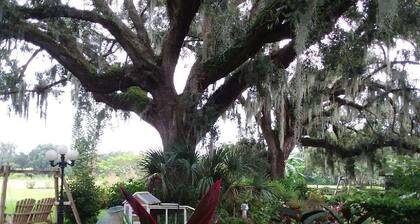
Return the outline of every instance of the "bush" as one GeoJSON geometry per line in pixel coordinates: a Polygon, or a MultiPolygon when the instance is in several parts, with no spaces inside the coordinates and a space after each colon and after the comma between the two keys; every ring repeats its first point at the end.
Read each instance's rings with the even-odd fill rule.
{"type": "MultiPolygon", "coordinates": [[[[95,185],[94,178],[89,175],[84,176],[78,176],[74,178],[69,181],[69,187],[71,191],[73,197],[80,217],[84,224],[92,224],[96,223],[98,214],[103,207],[105,203],[103,190],[99,187],[95,185]]],[[[70,223],[76,223],[74,216],[70,209],[66,207],[66,217],[69,219],[70,223]]]]}
{"type": "Polygon", "coordinates": [[[394,174],[390,179],[394,188],[396,188],[400,191],[405,192],[414,192],[419,191],[420,181],[420,166],[415,170],[411,170],[409,171],[398,168],[399,169],[394,170],[394,174]]]}
{"type": "Polygon", "coordinates": [[[420,201],[417,195],[411,195],[410,197],[404,196],[405,194],[398,191],[389,191],[385,193],[369,191],[364,192],[358,192],[351,195],[344,195],[332,198],[330,202],[336,203],[340,201],[344,202],[345,206],[352,208],[360,208],[370,214],[370,216],[386,224],[409,224],[416,223],[420,218],[420,201]]]}
{"type": "Polygon", "coordinates": [[[290,176],[292,177],[285,178],[278,180],[272,181],[270,184],[272,187],[275,194],[281,199],[285,202],[294,200],[305,199],[308,191],[307,185],[303,177],[297,176],[290,176]]]}
{"type": "Polygon", "coordinates": [[[124,200],[122,195],[120,191],[120,186],[123,186],[128,192],[132,193],[140,191],[147,191],[147,185],[145,180],[141,180],[139,179],[137,180],[130,180],[127,182],[119,182],[109,187],[105,190],[106,196],[106,207],[112,207],[117,205],[121,205],[124,200]]]}

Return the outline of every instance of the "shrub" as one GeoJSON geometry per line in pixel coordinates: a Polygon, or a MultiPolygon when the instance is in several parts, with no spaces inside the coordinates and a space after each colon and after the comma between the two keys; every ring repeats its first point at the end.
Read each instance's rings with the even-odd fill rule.
{"type": "Polygon", "coordinates": [[[344,202],[345,206],[352,208],[360,208],[369,213],[374,218],[386,224],[393,224],[397,223],[402,224],[407,224],[416,223],[420,218],[420,201],[415,194],[410,197],[404,197],[405,194],[395,190],[393,191],[387,191],[386,193],[369,191],[363,192],[358,192],[351,195],[344,195],[332,198],[330,201],[336,203],[340,201],[344,202]]]}
{"type": "Polygon", "coordinates": [[[121,186],[125,188],[128,192],[133,192],[131,193],[142,191],[147,191],[147,185],[146,181],[141,179],[133,180],[132,179],[126,182],[118,182],[114,184],[106,189],[105,188],[106,198],[106,207],[112,207],[117,205],[121,205],[124,200],[121,194],[120,188],[121,186]]]}
{"type": "MultiPolygon", "coordinates": [[[[104,202],[103,192],[100,187],[96,186],[93,177],[89,175],[84,176],[78,176],[74,178],[69,181],[69,187],[71,191],[73,197],[80,217],[84,224],[92,224],[96,223],[98,215],[100,211],[104,206],[105,200],[104,202]]],[[[68,207],[66,210],[66,217],[69,219],[70,223],[76,223],[75,219],[71,211],[68,207]]]]}
{"type": "Polygon", "coordinates": [[[273,181],[269,184],[272,186],[274,192],[279,198],[285,202],[293,200],[303,199],[306,198],[306,193],[307,195],[308,189],[306,183],[303,177],[295,176],[290,176],[292,177],[285,178],[278,180],[273,181]]]}

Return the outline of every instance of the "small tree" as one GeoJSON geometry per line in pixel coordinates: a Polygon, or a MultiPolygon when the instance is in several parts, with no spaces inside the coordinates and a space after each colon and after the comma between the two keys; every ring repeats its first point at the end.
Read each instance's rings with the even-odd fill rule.
{"type": "MultiPolygon", "coordinates": [[[[80,217],[83,221],[83,223],[90,224],[96,223],[98,214],[104,203],[101,189],[95,183],[95,179],[93,175],[97,156],[96,148],[100,138],[106,117],[106,108],[98,109],[96,105],[89,101],[89,98],[82,95],[78,101],[78,109],[75,116],[73,131],[73,148],[78,151],[80,155],[73,169],[69,185],[79,212],[80,217]]],[[[75,222],[71,212],[67,212],[67,215],[72,224],[75,222]]]]}
{"type": "Polygon", "coordinates": [[[3,165],[7,165],[7,164],[11,165],[13,162],[13,157],[14,157],[16,153],[15,154],[16,145],[15,145],[11,143],[2,143],[4,142],[0,143],[0,164],[3,165]]]}
{"type": "Polygon", "coordinates": [[[45,153],[49,150],[56,150],[57,148],[57,146],[56,145],[48,144],[43,144],[37,146],[29,152],[28,156],[30,160],[29,165],[31,167],[34,169],[38,169],[42,170],[49,169],[51,168],[49,164],[45,161],[45,153]]]}

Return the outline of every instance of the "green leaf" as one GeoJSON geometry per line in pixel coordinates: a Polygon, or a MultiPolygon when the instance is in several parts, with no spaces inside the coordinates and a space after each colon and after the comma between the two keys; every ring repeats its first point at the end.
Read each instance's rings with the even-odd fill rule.
{"type": "Polygon", "coordinates": [[[288,216],[295,219],[298,218],[299,214],[297,211],[289,208],[284,207],[280,209],[280,214],[283,216],[288,216]]]}
{"type": "Polygon", "coordinates": [[[313,215],[320,213],[324,213],[326,211],[322,210],[316,210],[312,211],[306,212],[302,214],[302,220],[304,220],[313,215]]]}
{"type": "Polygon", "coordinates": [[[337,213],[330,208],[326,206],[323,207],[341,224],[345,224],[345,220],[337,213]]]}
{"type": "Polygon", "coordinates": [[[355,224],[361,224],[365,222],[368,218],[370,218],[371,215],[368,213],[365,214],[361,216],[352,223],[355,224]]]}
{"type": "Polygon", "coordinates": [[[322,211],[323,212],[319,212],[310,216],[305,219],[301,220],[304,221],[301,223],[306,224],[311,224],[315,221],[328,215],[328,212],[322,211]]]}

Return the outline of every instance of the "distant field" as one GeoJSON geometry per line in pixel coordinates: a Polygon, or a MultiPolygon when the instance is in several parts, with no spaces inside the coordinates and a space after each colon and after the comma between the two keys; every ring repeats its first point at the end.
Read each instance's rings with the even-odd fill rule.
{"type": "MultiPolygon", "coordinates": [[[[13,212],[15,208],[16,201],[26,198],[41,199],[41,198],[54,197],[53,178],[49,178],[45,176],[39,177],[33,177],[11,176],[9,179],[6,200],[6,212],[13,212]],[[33,189],[27,189],[31,185],[34,184],[33,189]]],[[[0,178],[1,184],[4,178],[0,178]]]]}
{"type": "MultiPolygon", "coordinates": [[[[317,189],[321,190],[322,191],[326,194],[329,195],[333,195],[335,191],[337,186],[335,185],[307,185],[308,188],[317,189]]],[[[375,190],[380,190],[380,191],[384,190],[384,187],[382,186],[364,186],[363,190],[364,189],[366,190],[370,189],[375,190]]],[[[353,189],[356,187],[352,186],[351,185],[351,189],[353,189]]],[[[340,186],[340,189],[342,189],[342,186],[340,186]]]]}

